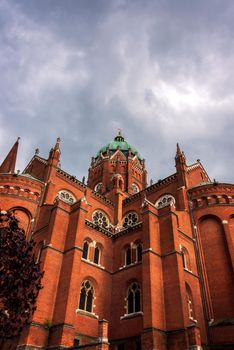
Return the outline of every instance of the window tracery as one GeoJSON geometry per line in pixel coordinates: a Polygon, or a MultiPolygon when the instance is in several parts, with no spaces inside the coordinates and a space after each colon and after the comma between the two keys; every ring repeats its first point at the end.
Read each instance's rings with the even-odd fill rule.
{"type": "Polygon", "coordinates": [[[175,204],[175,198],[170,194],[166,194],[162,196],[156,201],[155,205],[157,209],[160,209],[172,203],[174,206],[175,204]]]}
{"type": "Polygon", "coordinates": [[[60,199],[65,202],[71,204],[73,204],[76,200],[74,196],[68,191],[64,190],[62,190],[58,192],[58,195],[59,199],[60,199]]]}
{"type": "Polygon", "coordinates": [[[89,280],[84,280],[81,286],[80,294],[79,309],[82,310],[89,312],[92,312],[93,307],[94,291],[92,284],[89,280]]]}
{"type": "Polygon", "coordinates": [[[129,287],[127,293],[127,314],[135,313],[141,311],[141,292],[139,284],[137,282],[133,282],[129,287]]]}
{"type": "Polygon", "coordinates": [[[133,212],[129,212],[128,214],[124,216],[123,221],[123,227],[125,228],[133,226],[138,222],[138,217],[137,213],[133,212]]]}
{"type": "Polygon", "coordinates": [[[93,213],[93,215],[92,220],[94,224],[103,228],[108,228],[109,224],[109,221],[105,214],[103,212],[99,210],[98,210],[93,213]]]}

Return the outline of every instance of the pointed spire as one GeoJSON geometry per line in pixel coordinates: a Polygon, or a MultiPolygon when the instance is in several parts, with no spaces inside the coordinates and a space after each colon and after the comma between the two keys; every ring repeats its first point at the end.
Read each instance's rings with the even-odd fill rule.
{"type": "Polygon", "coordinates": [[[60,150],[60,145],[61,139],[59,136],[56,141],[56,146],[55,144],[54,150],[60,150]]]}
{"type": "Polygon", "coordinates": [[[15,172],[15,168],[17,156],[18,147],[19,143],[20,137],[18,137],[17,140],[11,149],[3,162],[0,167],[0,173],[13,173],[15,172]]]}
{"type": "Polygon", "coordinates": [[[58,166],[58,164],[60,160],[60,156],[61,152],[60,149],[60,145],[61,139],[58,137],[56,141],[55,147],[51,148],[49,155],[49,164],[53,164],[54,166],[58,166]]]}
{"type": "Polygon", "coordinates": [[[177,147],[176,152],[176,156],[179,157],[177,156],[182,155],[182,154],[178,141],[176,147],[177,147]]]}

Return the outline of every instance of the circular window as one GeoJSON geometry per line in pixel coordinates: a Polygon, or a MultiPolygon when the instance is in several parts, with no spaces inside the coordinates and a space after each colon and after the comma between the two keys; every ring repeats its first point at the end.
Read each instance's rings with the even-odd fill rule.
{"type": "Polygon", "coordinates": [[[123,221],[123,227],[125,228],[133,226],[138,222],[138,217],[137,213],[133,212],[129,212],[128,214],[124,216],[123,221]]]}
{"type": "Polygon", "coordinates": [[[172,195],[168,194],[162,196],[156,201],[155,205],[157,209],[163,208],[164,207],[172,203],[173,204],[175,205],[175,199],[172,195]]]}
{"type": "Polygon", "coordinates": [[[93,223],[98,226],[105,228],[108,228],[109,224],[109,220],[108,219],[103,212],[99,211],[95,211],[93,215],[93,223]]]}
{"type": "Polygon", "coordinates": [[[59,190],[58,196],[60,200],[61,198],[61,200],[70,204],[73,204],[76,200],[74,196],[69,192],[65,190],[61,190],[60,192],[59,190]]]}

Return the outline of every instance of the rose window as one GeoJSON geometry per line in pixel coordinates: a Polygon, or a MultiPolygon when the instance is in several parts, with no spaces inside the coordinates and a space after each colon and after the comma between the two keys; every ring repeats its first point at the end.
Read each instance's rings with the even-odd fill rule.
{"type": "Polygon", "coordinates": [[[69,192],[65,190],[61,190],[60,192],[59,190],[58,196],[60,200],[61,198],[61,200],[70,204],[73,204],[76,200],[74,196],[69,192]]]}
{"type": "Polygon", "coordinates": [[[138,222],[138,217],[137,213],[133,212],[128,213],[125,217],[124,215],[123,222],[123,227],[125,228],[133,226],[138,222]]]}
{"type": "Polygon", "coordinates": [[[109,220],[108,219],[103,212],[99,211],[95,211],[93,215],[93,223],[98,226],[105,228],[108,228],[109,224],[109,220]]]}
{"type": "Polygon", "coordinates": [[[156,208],[159,209],[164,207],[172,203],[174,206],[175,204],[175,199],[172,195],[168,194],[161,196],[157,201],[155,204],[156,208]]]}

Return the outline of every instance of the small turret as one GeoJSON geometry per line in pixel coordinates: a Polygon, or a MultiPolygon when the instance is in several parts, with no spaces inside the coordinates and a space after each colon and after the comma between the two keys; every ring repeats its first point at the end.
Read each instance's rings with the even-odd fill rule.
{"type": "Polygon", "coordinates": [[[184,152],[182,152],[178,143],[177,142],[177,147],[175,161],[176,164],[175,164],[177,172],[178,180],[178,186],[180,187],[184,186],[187,187],[187,171],[186,158],[184,154],[184,152]]]}
{"type": "Polygon", "coordinates": [[[0,167],[0,173],[13,173],[15,172],[15,168],[17,156],[18,148],[20,137],[18,137],[17,140],[11,149],[3,162],[0,167]]]}
{"type": "Polygon", "coordinates": [[[53,149],[52,147],[49,154],[49,158],[48,160],[50,165],[57,166],[58,166],[58,164],[60,160],[60,155],[61,153],[60,148],[60,144],[61,140],[59,136],[56,141],[56,143],[53,149]]]}

